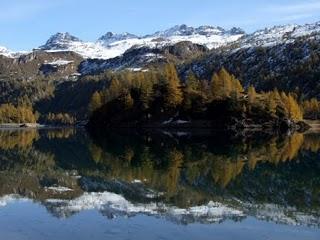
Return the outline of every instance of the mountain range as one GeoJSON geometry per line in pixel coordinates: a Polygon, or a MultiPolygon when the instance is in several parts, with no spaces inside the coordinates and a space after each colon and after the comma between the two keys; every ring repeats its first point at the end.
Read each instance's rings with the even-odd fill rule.
{"type": "MultiPolygon", "coordinates": [[[[250,34],[245,33],[241,28],[234,28],[227,30],[220,27],[206,26],[201,26],[196,28],[185,25],[178,25],[163,31],[159,31],[145,36],[138,36],[127,32],[119,34],[108,32],[102,36],[95,42],[85,42],[74,36],[69,33],[57,33],[51,36],[44,45],[33,50],[44,50],[49,52],[54,51],[72,51],[81,55],[85,58],[110,59],[121,55],[134,46],[135,48],[142,47],[158,48],[185,41],[189,41],[193,43],[203,45],[210,49],[215,49],[233,44],[237,45],[241,48],[247,48],[259,46],[272,46],[283,43],[288,43],[292,42],[299,37],[320,33],[320,22],[312,24],[300,25],[286,25],[263,29],[250,34]]],[[[0,54],[9,57],[15,57],[21,54],[10,51],[4,47],[0,47],[0,54]]]]}
{"type": "Polygon", "coordinates": [[[286,91],[295,91],[305,97],[320,97],[320,23],[320,22],[302,25],[289,25],[277,26],[248,33],[239,28],[224,29],[220,27],[207,26],[193,27],[185,25],[178,25],[166,30],[143,36],[127,33],[118,34],[109,32],[100,37],[94,42],[86,42],[68,33],[57,33],[53,35],[41,46],[35,48],[29,52],[13,52],[4,47],[0,47],[0,103],[13,102],[23,96],[28,96],[33,104],[40,106],[39,111],[69,111],[79,114],[79,108],[82,117],[91,93],[106,86],[106,82],[93,82],[83,81],[89,76],[98,76],[108,70],[115,71],[123,70],[138,71],[148,71],[148,68],[157,68],[169,62],[175,62],[182,81],[191,71],[200,79],[211,79],[212,73],[224,67],[238,78],[244,87],[251,85],[255,86],[257,90],[266,91],[275,88],[286,91]]]}

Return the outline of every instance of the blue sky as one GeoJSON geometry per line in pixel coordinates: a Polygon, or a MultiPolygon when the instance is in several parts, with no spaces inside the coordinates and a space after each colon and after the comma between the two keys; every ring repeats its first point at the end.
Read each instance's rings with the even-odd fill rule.
{"type": "Polygon", "coordinates": [[[42,44],[53,34],[57,32],[68,32],[86,41],[93,41],[108,31],[119,32],[130,32],[136,34],[146,34],[165,29],[175,25],[184,23],[191,26],[206,25],[213,25],[228,28],[235,26],[240,27],[249,32],[268,26],[290,23],[296,23],[300,24],[310,22],[320,21],[320,0],[224,0],[220,1],[212,0],[118,0],[114,1],[98,0],[0,0],[0,45],[13,50],[29,50],[42,44]]]}

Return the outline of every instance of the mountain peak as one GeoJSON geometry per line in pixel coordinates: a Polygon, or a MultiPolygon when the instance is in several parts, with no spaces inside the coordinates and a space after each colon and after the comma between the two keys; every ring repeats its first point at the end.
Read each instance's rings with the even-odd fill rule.
{"type": "Polygon", "coordinates": [[[194,28],[192,27],[190,27],[185,24],[180,24],[182,25],[177,25],[168,29],[163,31],[159,31],[153,34],[152,36],[163,37],[179,36],[186,35],[192,35],[194,28]]]}
{"type": "Polygon", "coordinates": [[[53,49],[63,49],[68,48],[69,44],[72,42],[81,42],[81,40],[67,32],[58,32],[50,37],[46,43],[46,44],[40,47],[40,48],[45,50],[48,49],[52,50],[53,49]]]}
{"type": "Polygon", "coordinates": [[[200,35],[208,37],[215,35],[222,35],[226,34],[235,35],[241,35],[246,33],[241,29],[239,28],[232,28],[232,29],[228,31],[221,27],[217,26],[204,25],[202,26],[196,27],[192,27],[185,24],[180,24],[182,25],[177,25],[173,27],[163,31],[159,31],[150,36],[164,37],[166,38],[174,36],[183,36],[200,35]]]}
{"type": "Polygon", "coordinates": [[[133,34],[126,32],[118,34],[112,32],[108,32],[97,40],[104,45],[108,45],[114,42],[119,41],[130,39],[136,38],[140,38],[139,37],[133,34]]]}
{"type": "Polygon", "coordinates": [[[229,33],[233,35],[236,34],[245,34],[245,32],[242,28],[236,27],[234,27],[230,29],[229,32],[229,33]]]}

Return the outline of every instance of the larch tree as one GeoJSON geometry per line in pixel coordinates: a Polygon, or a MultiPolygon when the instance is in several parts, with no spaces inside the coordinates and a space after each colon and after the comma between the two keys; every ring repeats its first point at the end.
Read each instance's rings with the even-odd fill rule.
{"type": "Polygon", "coordinates": [[[222,92],[223,98],[230,97],[230,95],[233,89],[232,84],[232,78],[230,74],[229,74],[225,68],[222,68],[218,73],[219,78],[221,79],[223,88],[222,87],[222,92]]]}
{"type": "Polygon", "coordinates": [[[295,99],[291,94],[289,94],[288,99],[288,107],[289,117],[293,120],[294,120],[298,121],[303,119],[303,115],[301,109],[299,105],[295,99]]]}
{"type": "Polygon", "coordinates": [[[200,82],[196,77],[194,74],[195,73],[189,73],[186,79],[186,92],[190,93],[200,91],[201,86],[200,82]]]}
{"type": "Polygon", "coordinates": [[[153,79],[149,78],[148,75],[146,76],[142,73],[139,75],[142,79],[140,83],[140,100],[142,104],[143,109],[148,109],[151,101],[153,100],[154,91],[153,86],[154,86],[153,79]],[[142,76],[143,74],[143,78],[142,76]]]}
{"type": "Polygon", "coordinates": [[[240,97],[244,90],[239,80],[233,75],[230,76],[231,82],[231,86],[232,84],[231,89],[232,87],[231,92],[231,93],[234,97],[235,95],[236,101],[240,97]]]}
{"type": "Polygon", "coordinates": [[[105,96],[103,102],[108,102],[120,96],[122,90],[123,90],[119,80],[117,78],[113,78],[110,83],[110,85],[106,92],[105,91],[105,96]]]}
{"type": "Polygon", "coordinates": [[[217,73],[214,73],[211,80],[211,91],[213,99],[220,99],[222,98],[222,94],[223,84],[217,73]]]}
{"type": "Polygon", "coordinates": [[[165,68],[165,82],[166,92],[164,98],[164,103],[166,108],[175,108],[181,104],[183,100],[183,94],[181,89],[180,80],[177,73],[175,66],[172,64],[167,64],[165,68]]]}
{"type": "Polygon", "coordinates": [[[222,68],[218,73],[214,73],[211,80],[211,88],[212,96],[214,100],[221,100],[226,98],[230,96],[233,90],[235,90],[232,80],[232,76],[227,72],[225,68],[222,68]]]}

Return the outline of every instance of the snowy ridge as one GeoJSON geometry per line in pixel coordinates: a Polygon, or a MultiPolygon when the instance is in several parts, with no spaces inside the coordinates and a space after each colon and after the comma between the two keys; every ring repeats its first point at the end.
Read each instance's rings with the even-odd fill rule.
{"type": "Polygon", "coordinates": [[[98,39],[95,43],[91,42],[84,42],[68,33],[58,33],[49,38],[46,44],[39,48],[50,52],[55,51],[73,51],[81,55],[86,58],[107,59],[114,58],[123,54],[129,49],[133,47],[143,47],[158,48],[184,41],[190,41],[194,43],[204,45],[211,49],[220,47],[235,41],[242,37],[245,33],[240,29],[234,28],[228,31],[218,27],[202,26],[197,28],[189,27],[185,25],[177,26],[161,32],[157,32],[151,35],[142,36],[138,36],[129,33],[117,34],[109,32],[98,39]]]}
{"type": "MultiPolygon", "coordinates": [[[[204,45],[210,49],[214,49],[232,45],[236,46],[236,49],[248,48],[261,46],[266,47],[280,44],[293,42],[299,37],[315,35],[320,35],[320,21],[312,24],[298,25],[289,25],[277,26],[257,31],[251,34],[246,34],[241,28],[234,28],[227,30],[220,27],[206,26],[201,26],[196,28],[185,25],[178,25],[163,31],[159,31],[153,34],[143,36],[139,36],[126,32],[121,34],[117,34],[109,32],[102,36],[95,42],[86,42],[68,33],[58,33],[50,37],[46,44],[38,48],[49,52],[64,51],[72,51],[77,53],[85,58],[94,59],[110,59],[120,56],[129,49],[135,47],[139,47],[160,48],[166,46],[175,44],[184,41],[189,41],[196,44],[204,45]]],[[[9,51],[4,47],[0,47],[0,54],[9,57],[16,57],[20,55],[9,51]]]]}
{"type": "Polygon", "coordinates": [[[72,51],[77,53],[85,58],[92,58],[103,59],[112,58],[117,56],[123,52],[119,53],[116,50],[107,48],[98,43],[84,42],[68,33],[57,33],[48,40],[45,45],[42,46],[38,49],[44,50],[48,52],[72,51]]]}
{"type": "Polygon", "coordinates": [[[128,33],[126,32],[121,34],[111,33],[113,32],[109,32],[107,33],[98,39],[99,40],[97,41],[106,46],[109,46],[109,44],[119,41],[121,41],[131,39],[135,39],[139,38],[139,37],[133,34],[128,33]]]}
{"type": "Polygon", "coordinates": [[[197,44],[204,45],[210,49],[214,49],[235,44],[239,49],[244,48],[248,48],[261,46],[266,47],[284,43],[288,43],[293,42],[297,37],[308,36],[314,34],[320,34],[320,22],[312,24],[300,25],[289,25],[277,26],[257,31],[251,34],[246,34],[241,28],[234,28],[227,30],[220,27],[206,26],[201,26],[196,28],[185,25],[178,25],[163,31],[159,31],[153,34],[144,36],[139,36],[128,33],[117,34],[109,32],[101,37],[94,43],[88,42],[84,42],[75,37],[67,33],[63,34],[59,33],[50,38],[46,44],[40,48],[50,51],[58,51],[66,50],[76,52],[86,58],[109,59],[120,56],[131,48],[138,47],[161,48],[165,46],[173,45],[180,42],[187,41],[197,44]]]}
{"type": "Polygon", "coordinates": [[[293,24],[271,27],[273,28],[265,28],[267,29],[257,31],[242,38],[236,43],[240,48],[261,47],[269,47],[281,44],[288,44],[294,42],[297,38],[305,36],[320,35],[320,22],[317,22],[313,24],[297,25],[293,24]]]}

